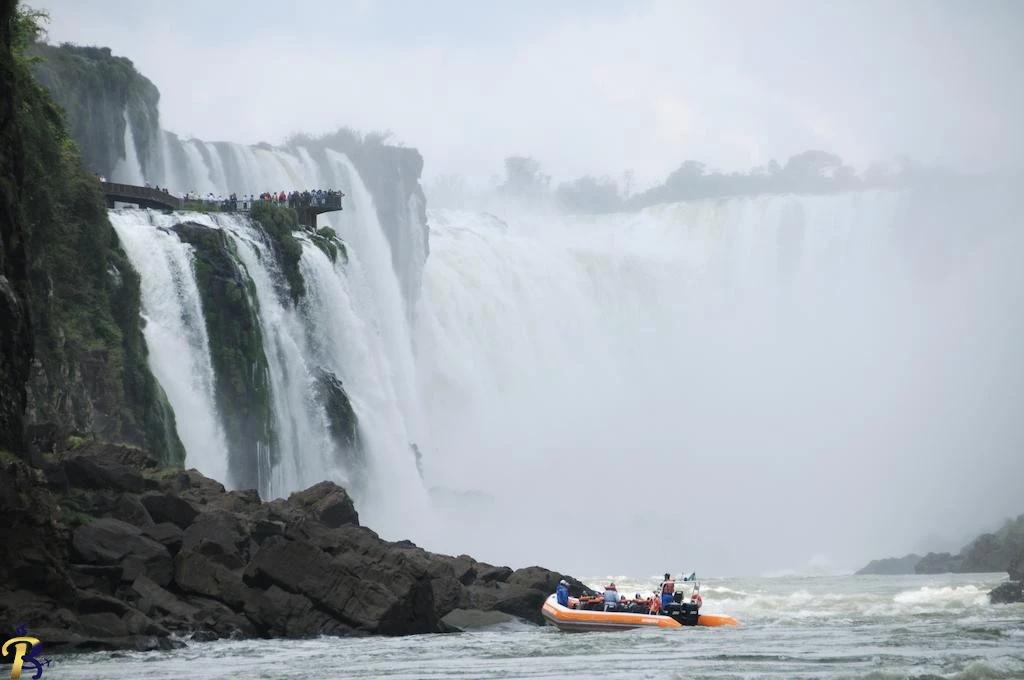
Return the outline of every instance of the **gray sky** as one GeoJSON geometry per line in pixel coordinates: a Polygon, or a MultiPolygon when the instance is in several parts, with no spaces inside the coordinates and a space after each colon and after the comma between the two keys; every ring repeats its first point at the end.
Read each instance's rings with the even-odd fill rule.
{"type": "Polygon", "coordinates": [[[557,179],[587,173],[615,175],[632,168],[642,185],[659,178],[689,157],[726,169],[742,169],[809,148],[830,149],[856,165],[905,153],[922,162],[990,169],[1018,167],[1024,150],[1024,77],[1024,2],[628,2],[598,1],[430,2],[306,0],[302,2],[198,1],[35,0],[35,5],[51,11],[50,40],[109,46],[130,59],[161,89],[164,128],[210,140],[279,142],[291,132],[325,132],[345,124],[363,130],[392,130],[398,142],[419,148],[426,158],[426,175],[458,173],[482,180],[500,171],[502,157],[516,153],[537,156],[557,179]]]}

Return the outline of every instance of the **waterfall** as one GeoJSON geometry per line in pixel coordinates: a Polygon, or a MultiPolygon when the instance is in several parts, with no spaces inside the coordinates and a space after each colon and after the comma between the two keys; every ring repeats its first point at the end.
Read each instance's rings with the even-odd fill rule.
{"type": "Polygon", "coordinates": [[[822,196],[769,196],[657,206],[634,214],[570,217],[431,211],[431,246],[417,318],[415,348],[426,477],[448,533],[432,545],[441,551],[470,549],[500,563],[538,554],[568,570],[650,564],[630,556],[653,550],[687,566],[710,554],[722,568],[738,570],[734,527],[744,524],[742,554],[794,555],[811,541],[818,551],[844,563],[885,525],[892,545],[910,545],[924,526],[943,534],[951,525],[966,533],[963,504],[992,507],[993,521],[1016,511],[1004,464],[987,467],[979,461],[1011,461],[1024,436],[1014,412],[1024,388],[1019,340],[1024,334],[1024,274],[1017,261],[1024,244],[1011,193],[983,190],[872,192],[822,196]],[[929,503],[907,505],[907,487],[929,503]]]}
{"type": "Polygon", "coordinates": [[[137,270],[142,273],[141,290],[145,337],[152,371],[164,390],[175,413],[178,434],[186,450],[186,466],[194,467],[210,477],[220,480],[228,479],[225,436],[219,421],[214,394],[214,377],[202,307],[193,272],[192,249],[160,225],[156,215],[141,211],[110,211],[110,219],[126,252],[137,270]]]}
{"type": "Polygon", "coordinates": [[[262,349],[266,361],[272,414],[272,437],[241,453],[241,465],[255,469],[258,489],[264,498],[280,497],[328,478],[351,489],[361,510],[377,530],[398,537],[406,536],[417,521],[425,520],[426,498],[410,447],[410,422],[414,420],[414,369],[400,293],[391,273],[388,245],[377,222],[371,199],[346,158],[336,159],[354,189],[354,199],[364,207],[334,220],[339,232],[354,235],[346,254],[333,261],[307,236],[299,234],[302,251],[300,266],[307,292],[297,305],[283,291],[283,276],[269,237],[245,215],[115,210],[109,213],[134,267],[141,273],[150,365],[175,410],[190,464],[230,485],[233,479],[250,477],[228,453],[238,442],[226,441],[218,414],[211,346],[203,324],[204,314],[224,314],[224,310],[203,310],[192,250],[174,230],[181,222],[224,233],[231,243],[221,254],[233,260],[253,294],[248,306],[258,318],[262,349]],[[347,451],[332,428],[324,380],[344,390],[358,419],[360,452],[347,451]],[[393,341],[381,342],[383,335],[398,335],[393,341]]]}
{"type": "Polygon", "coordinates": [[[141,165],[134,135],[126,109],[124,113],[124,143],[125,155],[118,161],[113,170],[111,180],[115,182],[134,185],[141,185],[145,183],[144,175],[141,165]]]}

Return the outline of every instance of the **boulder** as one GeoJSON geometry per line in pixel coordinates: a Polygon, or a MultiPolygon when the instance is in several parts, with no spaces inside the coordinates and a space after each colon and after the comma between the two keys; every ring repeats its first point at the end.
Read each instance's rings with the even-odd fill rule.
{"type": "Polygon", "coordinates": [[[321,635],[344,635],[352,633],[353,629],[334,617],[317,608],[310,599],[302,595],[288,592],[272,584],[266,591],[259,592],[246,603],[245,614],[266,635],[273,637],[313,637],[321,635]]]}
{"type": "Polygon", "coordinates": [[[432,598],[433,593],[429,578],[413,578],[406,572],[396,571],[374,563],[363,556],[351,553],[336,558],[306,542],[275,537],[266,541],[255,554],[245,573],[245,582],[263,589],[275,585],[284,590],[305,596],[319,608],[327,611],[347,625],[360,631],[387,634],[404,634],[439,631],[432,598]],[[296,563],[303,565],[301,571],[295,568],[296,563]]]}
{"type": "Polygon", "coordinates": [[[989,593],[990,602],[994,604],[1007,604],[1024,602],[1024,582],[1018,581],[1005,581],[995,588],[989,593]]]}
{"type": "Polygon", "coordinates": [[[138,527],[145,527],[154,524],[153,520],[146,509],[142,504],[137,496],[132,494],[122,493],[117,497],[113,508],[110,512],[110,516],[138,527]]]}
{"type": "Polygon", "coordinates": [[[248,562],[250,541],[247,529],[237,515],[221,510],[213,510],[200,514],[197,518],[184,532],[182,538],[182,550],[194,551],[206,556],[230,569],[240,569],[248,562]]]}
{"type": "MultiPolygon", "coordinates": [[[[250,590],[243,582],[241,574],[230,569],[214,559],[195,551],[183,548],[174,559],[174,575],[176,584],[182,591],[202,596],[223,602],[237,612],[243,608],[250,590]]],[[[296,570],[293,564],[292,571],[296,570]]]]}
{"type": "Polygon", "coordinates": [[[118,462],[82,454],[69,456],[65,459],[62,466],[67,483],[72,487],[140,493],[146,488],[145,480],[138,471],[118,462]]]}
{"type": "Polygon", "coordinates": [[[541,608],[544,601],[551,593],[549,592],[501,582],[482,583],[468,587],[470,604],[472,608],[489,611],[496,610],[539,624],[543,624],[544,620],[541,614],[541,608]]]}
{"type": "Polygon", "coordinates": [[[77,589],[101,591],[112,595],[121,580],[123,570],[120,565],[104,565],[70,564],[68,570],[77,589]]]}
{"type": "Polygon", "coordinates": [[[140,575],[131,585],[131,590],[137,597],[136,603],[139,610],[151,616],[158,615],[174,617],[179,620],[190,620],[197,612],[197,608],[180,599],[148,578],[140,575]]]}
{"type": "Polygon", "coordinates": [[[182,545],[183,533],[181,529],[175,524],[168,522],[161,522],[161,523],[148,526],[142,528],[142,534],[162,544],[172,556],[177,554],[182,545]]]}
{"type": "Polygon", "coordinates": [[[171,522],[183,530],[188,527],[199,513],[191,503],[175,495],[168,493],[153,493],[142,496],[141,501],[155,522],[171,522]]]}
{"type": "Polygon", "coordinates": [[[324,481],[302,491],[291,494],[287,500],[287,504],[306,515],[311,516],[330,528],[336,528],[346,524],[359,525],[359,519],[353,503],[346,490],[332,482],[324,481]]]}
{"type": "Polygon", "coordinates": [[[104,518],[79,527],[73,534],[72,546],[76,555],[85,563],[104,565],[121,564],[123,579],[132,581],[141,573],[162,585],[169,583],[173,572],[170,554],[163,545],[143,535],[138,528],[116,519],[104,518]]]}

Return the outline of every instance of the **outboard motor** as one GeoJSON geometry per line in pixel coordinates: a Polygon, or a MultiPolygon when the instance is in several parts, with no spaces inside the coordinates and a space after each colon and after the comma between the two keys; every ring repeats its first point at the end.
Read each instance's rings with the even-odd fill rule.
{"type": "Polygon", "coordinates": [[[698,623],[698,612],[699,608],[695,604],[683,602],[676,602],[674,601],[665,606],[662,614],[669,616],[682,625],[687,626],[696,626],[698,623]]]}

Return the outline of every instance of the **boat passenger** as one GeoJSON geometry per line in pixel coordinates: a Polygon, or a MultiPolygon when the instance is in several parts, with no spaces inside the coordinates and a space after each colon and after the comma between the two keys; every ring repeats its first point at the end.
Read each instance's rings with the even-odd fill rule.
{"type": "Polygon", "coordinates": [[[569,602],[569,592],[567,580],[562,579],[558,585],[556,592],[557,604],[564,606],[568,606],[569,602]]]}
{"type": "Polygon", "coordinates": [[[619,596],[615,585],[612,581],[605,589],[604,598],[605,605],[603,610],[607,611],[611,609],[615,609],[619,601],[619,596]]]}
{"type": "Polygon", "coordinates": [[[669,573],[665,573],[664,580],[660,585],[661,595],[661,606],[664,607],[671,603],[675,592],[675,585],[669,573]]]}
{"type": "Polygon", "coordinates": [[[656,596],[649,599],[650,604],[649,614],[655,615],[660,614],[661,608],[661,599],[656,596]]]}

